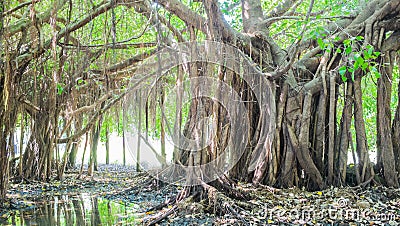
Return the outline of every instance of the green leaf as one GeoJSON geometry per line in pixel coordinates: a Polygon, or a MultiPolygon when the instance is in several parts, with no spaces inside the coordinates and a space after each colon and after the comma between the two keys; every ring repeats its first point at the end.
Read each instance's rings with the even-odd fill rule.
{"type": "Polygon", "coordinates": [[[355,54],[355,59],[357,63],[358,61],[359,66],[360,65],[364,64],[365,61],[363,57],[359,54],[355,54]]]}
{"type": "Polygon", "coordinates": [[[61,95],[64,89],[64,88],[61,83],[58,83],[57,86],[57,91],[58,95],[61,95]]]}
{"type": "Polygon", "coordinates": [[[347,81],[347,77],[345,75],[341,75],[342,81],[345,82],[347,81]]]}
{"type": "Polygon", "coordinates": [[[371,55],[367,52],[369,51],[365,50],[363,52],[365,60],[367,60],[371,58],[371,55]]]}
{"type": "Polygon", "coordinates": [[[365,63],[361,64],[361,67],[364,72],[368,66],[368,63],[367,62],[363,62],[365,63]]]}
{"type": "Polygon", "coordinates": [[[351,46],[347,46],[349,47],[346,47],[345,52],[346,54],[350,54],[352,51],[352,50],[351,46]]]}
{"type": "Polygon", "coordinates": [[[373,52],[374,49],[373,46],[369,45],[367,47],[368,51],[368,55],[371,56],[373,52]]]}
{"type": "Polygon", "coordinates": [[[355,69],[353,70],[357,70],[358,69],[360,65],[358,61],[357,60],[354,64],[353,68],[355,69]]]}
{"type": "Polygon", "coordinates": [[[323,38],[317,38],[317,42],[321,49],[324,49],[325,48],[325,44],[322,39],[323,38]]]}
{"type": "Polygon", "coordinates": [[[373,75],[377,78],[380,78],[381,76],[381,75],[375,66],[370,66],[369,69],[372,75],[373,75]]]}
{"type": "Polygon", "coordinates": [[[334,39],[335,42],[338,42],[340,39],[340,37],[336,36],[334,39]]]}
{"type": "Polygon", "coordinates": [[[347,39],[343,41],[344,45],[347,46],[351,44],[351,40],[347,39]]]}
{"type": "Polygon", "coordinates": [[[358,36],[357,35],[356,40],[360,41],[364,39],[364,37],[362,36],[358,36]]]}
{"type": "Polygon", "coordinates": [[[346,72],[347,71],[347,67],[345,66],[343,66],[339,68],[339,74],[343,76],[346,72]]]}

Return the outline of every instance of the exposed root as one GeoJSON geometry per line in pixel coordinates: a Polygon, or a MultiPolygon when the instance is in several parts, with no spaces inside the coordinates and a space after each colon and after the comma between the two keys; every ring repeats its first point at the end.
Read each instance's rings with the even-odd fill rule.
{"type": "Polygon", "coordinates": [[[176,211],[178,207],[179,206],[175,205],[174,206],[166,211],[167,212],[157,214],[154,218],[150,219],[149,218],[149,222],[144,221],[145,225],[155,225],[155,224],[160,222],[165,219],[170,215],[176,211]]]}
{"type": "Polygon", "coordinates": [[[250,198],[250,196],[246,193],[236,188],[236,184],[230,180],[225,176],[223,176],[217,180],[210,183],[210,185],[225,193],[226,194],[231,198],[241,200],[249,200],[250,198]]]}
{"type": "Polygon", "coordinates": [[[167,201],[156,206],[152,207],[145,212],[148,212],[157,211],[162,209],[168,206],[169,205],[175,205],[176,203],[177,198],[176,197],[172,197],[174,198],[167,200],[167,201]]]}
{"type": "Polygon", "coordinates": [[[166,202],[155,207],[151,208],[151,210],[159,210],[169,205],[173,205],[173,206],[165,211],[163,211],[150,218],[146,219],[143,221],[145,225],[155,225],[155,224],[160,222],[165,219],[170,215],[178,210],[179,206],[183,205],[187,203],[193,202],[193,200],[197,195],[198,193],[194,194],[190,197],[186,196],[190,193],[187,192],[188,188],[184,188],[176,197],[176,198],[172,199],[168,202],[166,202]]]}
{"type": "Polygon", "coordinates": [[[229,203],[225,202],[224,204],[225,208],[240,220],[241,220],[244,225],[250,225],[245,218],[242,217],[229,203]]]}
{"type": "Polygon", "coordinates": [[[242,217],[239,212],[244,209],[235,204],[236,200],[249,200],[249,195],[242,191],[234,187],[232,183],[228,184],[218,180],[208,184],[201,181],[199,186],[187,186],[174,197],[171,199],[163,203],[149,209],[147,212],[161,210],[158,214],[149,217],[143,221],[145,225],[154,225],[168,218],[172,214],[178,212],[183,212],[187,211],[189,206],[193,206],[196,203],[199,203],[195,208],[204,209],[214,214],[219,215],[229,214],[233,216],[243,223],[243,225],[249,225],[245,218],[242,217]]]}
{"type": "MultiPolygon", "coordinates": [[[[234,209],[241,209],[240,207],[236,205],[234,201],[229,197],[225,196],[224,193],[220,192],[214,187],[205,183],[202,183],[202,185],[205,190],[208,194],[208,198],[210,206],[211,207],[212,206],[213,207],[213,211],[214,213],[222,215],[229,212],[239,220],[245,225],[250,225],[245,218],[244,218],[234,209]]],[[[248,195],[238,190],[233,188],[229,188],[229,194],[232,194],[240,199],[248,199],[248,195]]],[[[227,189],[226,185],[224,188],[227,189]]]]}

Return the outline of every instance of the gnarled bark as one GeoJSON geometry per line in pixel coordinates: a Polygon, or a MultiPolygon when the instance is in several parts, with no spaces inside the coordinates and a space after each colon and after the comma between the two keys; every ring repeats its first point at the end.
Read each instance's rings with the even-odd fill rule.
{"type": "Polygon", "coordinates": [[[382,166],[385,179],[388,186],[395,187],[399,187],[398,174],[396,171],[394,150],[393,150],[391,118],[391,110],[390,106],[392,89],[392,84],[394,61],[394,54],[388,53],[383,57],[385,62],[387,62],[387,66],[382,68],[381,72],[381,76],[378,80],[377,101],[377,145],[379,158],[382,162],[382,166]]]}

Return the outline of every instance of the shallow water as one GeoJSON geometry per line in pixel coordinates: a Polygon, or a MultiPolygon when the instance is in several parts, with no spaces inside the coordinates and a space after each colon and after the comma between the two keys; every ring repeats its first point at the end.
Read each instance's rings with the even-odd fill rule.
{"type": "Polygon", "coordinates": [[[20,226],[24,225],[63,226],[70,226],[75,225],[79,226],[86,225],[134,225],[138,223],[138,220],[136,211],[137,207],[134,205],[129,205],[90,195],[84,193],[77,195],[64,195],[51,197],[45,200],[38,200],[31,207],[20,210],[17,211],[4,222],[0,222],[0,225],[15,225],[20,226]]]}

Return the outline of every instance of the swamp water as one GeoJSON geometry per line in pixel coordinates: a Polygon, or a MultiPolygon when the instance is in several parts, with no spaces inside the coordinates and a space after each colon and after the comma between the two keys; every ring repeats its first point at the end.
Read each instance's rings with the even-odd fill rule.
{"type": "Polygon", "coordinates": [[[46,226],[64,226],[107,225],[134,225],[139,223],[137,210],[138,206],[125,204],[99,197],[93,196],[84,193],[77,195],[64,195],[51,197],[45,200],[39,200],[35,201],[35,205],[25,209],[17,211],[13,214],[4,222],[0,221],[0,225],[33,226],[33,225],[46,226]]]}

